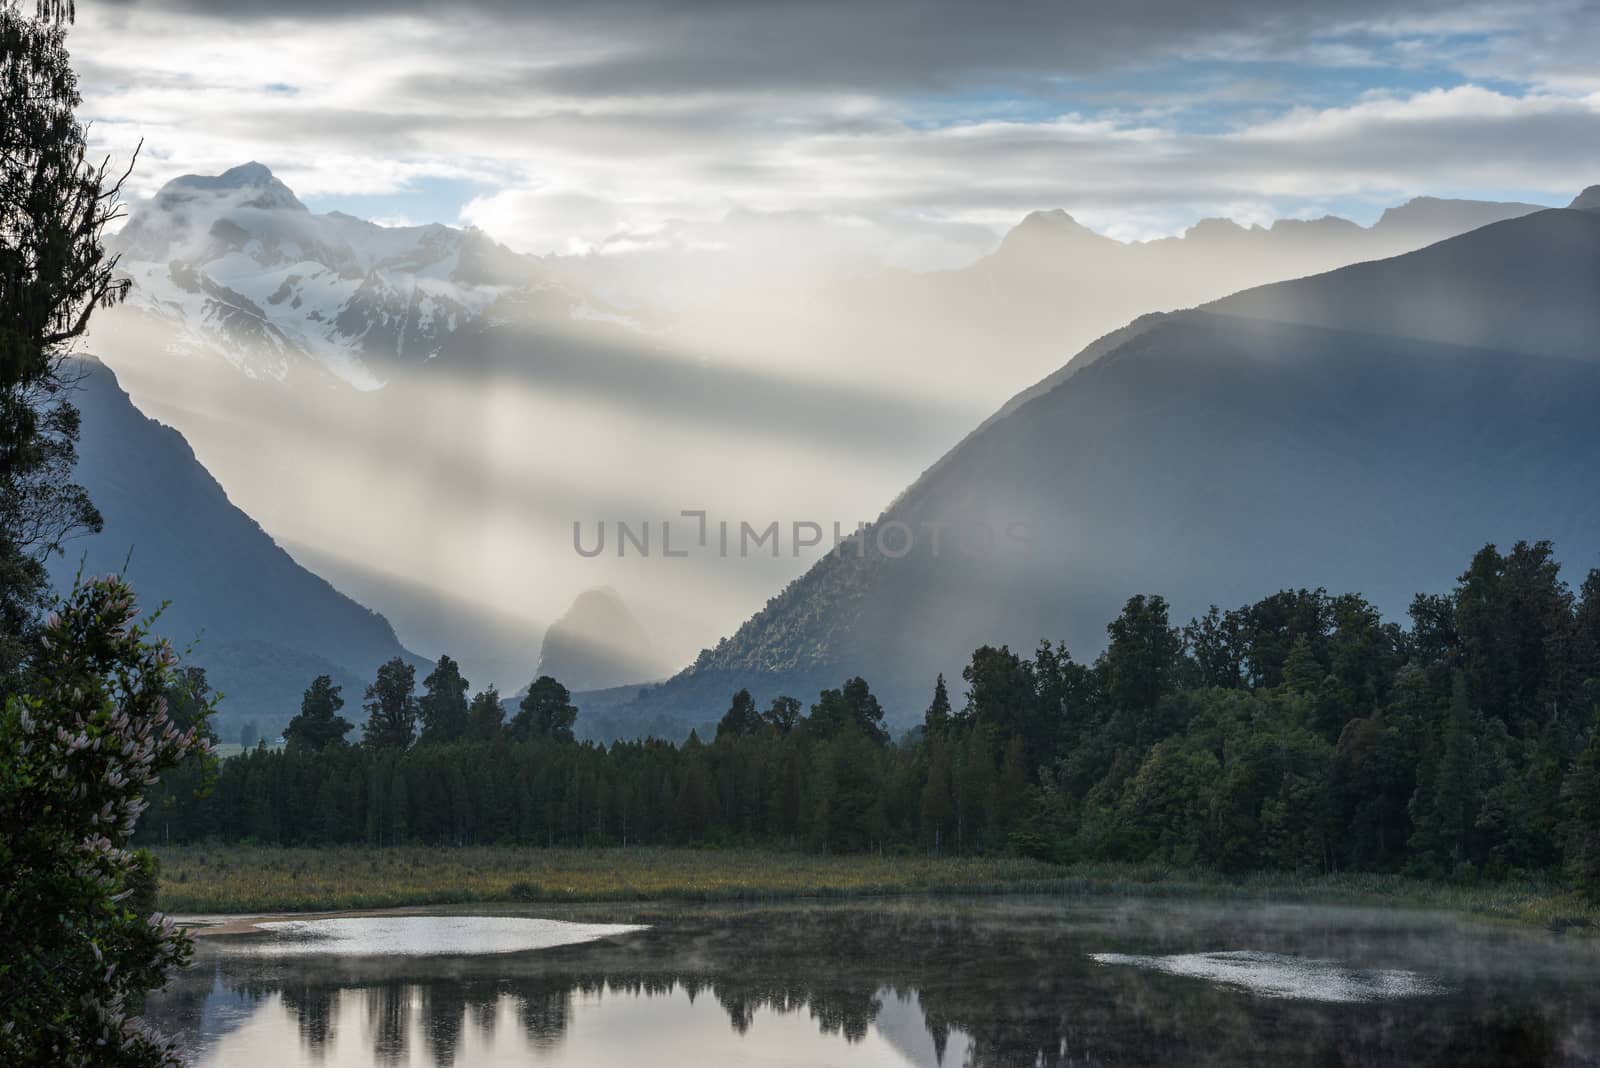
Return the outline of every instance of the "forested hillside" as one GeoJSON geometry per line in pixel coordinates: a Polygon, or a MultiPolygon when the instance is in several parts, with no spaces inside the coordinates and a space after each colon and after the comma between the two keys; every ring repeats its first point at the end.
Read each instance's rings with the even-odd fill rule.
{"type": "Polygon", "coordinates": [[[713,738],[595,745],[572,740],[573,707],[555,679],[539,679],[508,724],[492,691],[467,700],[467,685],[446,658],[416,696],[404,665],[385,671],[367,694],[373,717],[362,744],[348,744],[338,694],[314,685],[284,751],[257,750],[225,761],[210,795],[195,796],[198,768],[171,785],[144,826],[152,838],[294,844],[503,843],[585,845],[632,843],[782,844],[828,851],[891,849],[969,854],[1015,852],[1059,859],[1157,860],[1229,870],[1383,870],[1462,878],[1562,871],[1592,891],[1600,880],[1600,569],[1569,590],[1548,543],[1520,543],[1504,554],[1491,545],[1475,555],[1452,592],[1416,596],[1407,628],[1386,621],[1363,597],[1301,588],[1176,626],[1160,596],[1135,596],[1109,625],[1106,651],[1092,663],[1078,663],[1064,646],[1042,643],[1030,657],[1000,646],[977,649],[950,697],[943,679],[933,680],[923,727],[892,740],[867,682],[852,678],[809,705],[784,696],[761,710],[745,691],[734,695],[713,738]]]}

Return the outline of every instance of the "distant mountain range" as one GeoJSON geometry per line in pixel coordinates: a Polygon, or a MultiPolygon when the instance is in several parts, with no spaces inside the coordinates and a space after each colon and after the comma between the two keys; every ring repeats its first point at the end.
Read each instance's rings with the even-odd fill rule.
{"type": "MultiPolygon", "coordinates": [[[[549,261],[509,254],[473,232],[438,227],[385,228],[310,212],[264,167],[249,164],[213,178],[179,178],[134,212],[117,245],[135,285],[129,303],[97,315],[94,341],[142,410],[179,428],[237,501],[321,574],[382,610],[412,647],[455,656],[472,682],[511,690],[531,678],[544,628],[586,587],[623,580],[603,571],[572,577],[571,522],[578,517],[637,515],[648,499],[651,510],[697,505],[757,515],[788,494],[762,491],[751,478],[714,477],[719,466],[762,449],[798,481],[821,485],[837,456],[855,448],[916,459],[937,451],[963,421],[922,402],[686,349],[666,330],[632,322],[549,261]],[[741,436],[737,452],[708,443],[708,430],[741,436]],[[377,287],[411,295],[400,303],[359,298],[377,287]],[[714,495],[686,482],[710,472],[714,495]]],[[[663,633],[666,663],[684,663],[706,629],[684,638],[679,605],[734,619],[762,592],[793,575],[787,560],[731,569],[711,563],[647,572],[663,585],[628,593],[635,612],[663,633]]]]}
{"type": "MultiPolygon", "coordinates": [[[[313,214],[266,166],[251,162],[218,175],[177,177],[135,210],[111,245],[134,284],[127,303],[97,315],[93,343],[123,379],[141,409],[181,429],[234,495],[320,573],[382,607],[424,647],[457,655],[475,683],[518,684],[532,671],[543,627],[428,584],[426,569],[404,569],[372,550],[402,530],[443,543],[453,539],[424,529],[438,502],[419,503],[410,516],[386,516],[377,505],[395,499],[397,479],[434,479],[452,438],[461,443],[476,417],[446,426],[439,417],[444,408],[472,407],[441,396],[449,386],[422,395],[401,385],[464,336],[476,338],[498,320],[489,311],[509,301],[518,322],[549,313],[564,323],[582,321],[583,302],[552,283],[535,258],[517,255],[477,231],[440,226],[384,227],[340,213],[313,214]],[[368,512],[367,523],[346,522],[351,510],[368,512]]],[[[479,471],[450,481],[459,488],[483,477],[479,471]]]]}
{"type": "MultiPolygon", "coordinates": [[[[638,295],[618,306],[596,294],[626,290],[592,260],[520,256],[478,231],[440,225],[385,227],[338,212],[314,214],[266,167],[253,161],[216,175],[176,177],[137,210],[112,242],[135,286],[128,309],[151,317],[173,331],[168,343],[183,353],[209,355],[256,379],[283,382],[327,376],[361,390],[379,388],[400,371],[435,359],[479,327],[502,325],[533,307],[542,321],[603,322],[699,335],[700,324],[657,302],[638,309],[642,323],[629,317],[638,295]]],[[[1245,227],[1226,219],[1204,219],[1178,237],[1129,244],[1101,236],[1058,209],[1031,213],[1006,235],[993,254],[962,270],[919,274],[892,271],[848,282],[798,302],[854,329],[926,328],[930,310],[938,315],[937,332],[956,331],[992,371],[988,350],[994,327],[1004,322],[1012,350],[1048,345],[1057,352],[1145,312],[1186,306],[1254,285],[1408,251],[1487,224],[1540,210],[1539,205],[1421,197],[1386,211],[1370,228],[1334,216],[1245,227]]],[[[811,322],[792,340],[814,344],[823,325],[811,322]]],[[[754,351],[773,341],[752,330],[745,343],[754,351]]],[[[729,297],[766,310],[751,294],[736,292],[729,297]]]]}
{"type": "Polygon", "coordinates": [[[282,381],[322,372],[363,390],[379,387],[398,369],[437,357],[457,331],[476,322],[502,294],[537,282],[537,261],[516,255],[478,232],[441,226],[384,227],[340,213],[313,214],[265,166],[251,162],[218,175],[174,178],[136,212],[112,244],[135,283],[131,307],[172,325],[183,348],[211,353],[251,377],[282,381]]]}
{"type": "Polygon", "coordinates": [[[64,556],[51,559],[51,576],[57,588],[67,588],[81,566],[86,574],[124,572],[144,599],[142,608],[151,613],[167,600],[155,628],[181,650],[194,646],[184,662],[206,667],[210,684],[225,695],[221,723],[235,724],[254,718],[265,732],[279,729],[298,709],[303,690],[318,674],[329,674],[344,687],[348,715],[357,720],[363,692],[381,662],[400,655],[426,671],[427,661],[404,650],[388,622],[302,567],[249,517],[233,505],[176,430],[151,420],[135,408],[109,369],[91,358],[74,363],[71,376],[80,379],[72,398],[83,414],[77,476],[104,517],[103,532],[70,542],[64,556]]]}
{"type": "Polygon", "coordinates": [[[977,645],[1064,640],[1079,657],[1093,657],[1104,644],[1104,626],[1137,592],[1165,595],[1180,623],[1215,602],[1229,608],[1287,586],[1363,592],[1390,615],[1401,615],[1415,592],[1447,590],[1461,561],[1485,543],[1549,537],[1574,574],[1600,565],[1600,499],[1590,490],[1600,451],[1600,225],[1597,190],[1586,191],[1572,206],[1501,221],[1401,256],[1245,291],[1194,310],[1146,316],[1091,345],[1057,372],[1009,402],[898,497],[868,533],[862,555],[850,549],[824,559],[689,669],[610,715],[697,717],[741,686],[765,699],[783,691],[806,699],[856,673],[867,676],[902,723],[918,717],[939,671],[954,680],[977,645]],[[969,554],[951,546],[959,531],[980,526],[997,533],[994,552],[969,554]],[[933,552],[927,530],[946,530],[942,552],[933,552]],[[905,530],[919,532],[913,551],[901,555],[905,530]]]}
{"type": "Polygon", "coordinates": [[[691,507],[750,517],[804,509],[853,524],[1022,385],[1059,366],[1063,355],[1137,316],[1212,300],[1241,288],[1392,254],[1537,209],[1534,205],[1419,199],[1388,212],[1371,228],[1332,218],[1249,228],[1209,219],[1178,238],[1128,245],[1090,232],[1061,211],[1030,214],[988,258],[960,271],[812,278],[804,288],[769,287],[758,273],[707,309],[640,300],[617,280],[610,259],[519,256],[476,231],[437,226],[384,227],[338,213],[314,214],[263,165],[250,163],[219,175],[177,178],[135,211],[115,244],[135,284],[129,304],[97,315],[94,344],[144,411],[180,429],[237,502],[319,573],[391,618],[410,648],[455,656],[475,686],[496,682],[507,692],[528,680],[545,628],[583,588],[609,582],[659,637],[660,655],[676,662],[804,566],[794,558],[573,573],[569,529],[575,518],[652,516],[691,507]]]}
{"type": "Polygon", "coordinates": [[[920,382],[928,367],[937,367],[945,386],[981,401],[989,411],[1023,383],[1045,376],[1072,353],[1142,314],[1192,307],[1250,287],[1401,254],[1489,224],[1543,210],[1539,205],[1421,197],[1385,211],[1370,228],[1336,217],[1279,220],[1268,226],[1242,226],[1228,219],[1203,219],[1179,236],[1140,242],[1121,242],[1088,229],[1063,210],[1034,211],[1006,234],[994,253],[960,270],[919,273],[898,270],[826,285],[802,301],[787,293],[768,303],[756,294],[735,302],[748,310],[744,332],[753,332],[761,320],[781,343],[836,353],[841,364],[869,366],[905,382],[920,382]]]}

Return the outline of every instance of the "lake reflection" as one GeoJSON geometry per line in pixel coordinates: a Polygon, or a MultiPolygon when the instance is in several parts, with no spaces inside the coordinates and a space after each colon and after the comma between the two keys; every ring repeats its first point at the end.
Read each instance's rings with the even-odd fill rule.
{"type": "Polygon", "coordinates": [[[326,928],[302,924],[263,933],[202,938],[196,962],[150,1003],[150,1015],[203,1066],[526,1065],[886,1065],[957,1066],[1177,1064],[1412,1065],[1600,1065],[1600,944],[1536,932],[1474,925],[1440,914],[1312,907],[941,899],[870,905],[502,910],[395,919],[326,928]],[[634,929],[530,923],[530,916],[589,924],[648,925],[634,929]],[[511,952],[456,952],[486,941],[511,952]],[[302,945],[292,956],[278,951],[291,938],[302,945]]]}

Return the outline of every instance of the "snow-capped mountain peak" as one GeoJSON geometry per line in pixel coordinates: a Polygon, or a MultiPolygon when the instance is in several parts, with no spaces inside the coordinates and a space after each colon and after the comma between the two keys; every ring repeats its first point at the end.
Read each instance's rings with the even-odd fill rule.
{"type": "Polygon", "coordinates": [[[215,176],[184,176],[173,180],[134,212],[114,243],[134,284],[130,302],[134,310],[168,321],[175,329],[174,348],[218,354],[251,377],[284,380],[301,365],[329,373],[360,390],[379,387],[397,368],[434,358],[458,331],[481,318],[493,302],[540,279],[539,262],[499,246],[480,232],[441,226],[385,227],[342,213],[313,214],[266,166],[252,161],[215,176]]]}

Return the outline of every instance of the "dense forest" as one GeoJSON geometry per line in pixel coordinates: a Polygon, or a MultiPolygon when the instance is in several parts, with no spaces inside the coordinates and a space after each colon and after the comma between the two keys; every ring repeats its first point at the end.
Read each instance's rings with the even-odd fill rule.
{"type": "MultiPolygon", "coordinates": [[[[507,722],[495,691],[473,695],[448,656],[417,687],[410,665],[392,661],[367,691],[362,741],[352,745],[341,692],[324,677],[313,682],[280,750],[258,747],[209,770],[195,763],[169,779],[141,831],[152,841],[222,840],[277,844],[779,844],[825,851],[1019,852],[1052,859],[1151,860],[1237,870],[1373,870],[1465,879],[1560,872],[1594,893],[1600,876],[1600,569],[1571,591],[1548,543],[1519,543],[1506,554],[1486,546],[1448,594],[1416,596],[1407,628],[1385,620],[1363,597],[1300,589],[1174,626],[1162,597],[1135,596],[1109,626],[1106,650],[1091,664],[1046,641],[1030,657],[1002,647],[974,651],[956,703],[942,679],[932,680],[924,724],[894,740],[867,682],[854,677],[809,704],[783,697],[761,710],[745,691],[734,695],[711,740],[580,743],[572,738],[576,711],[559,681],[541,677],[507,722]]],[[[199,697],[205,680],[191,673],[175,708],[199,697]]]]}

